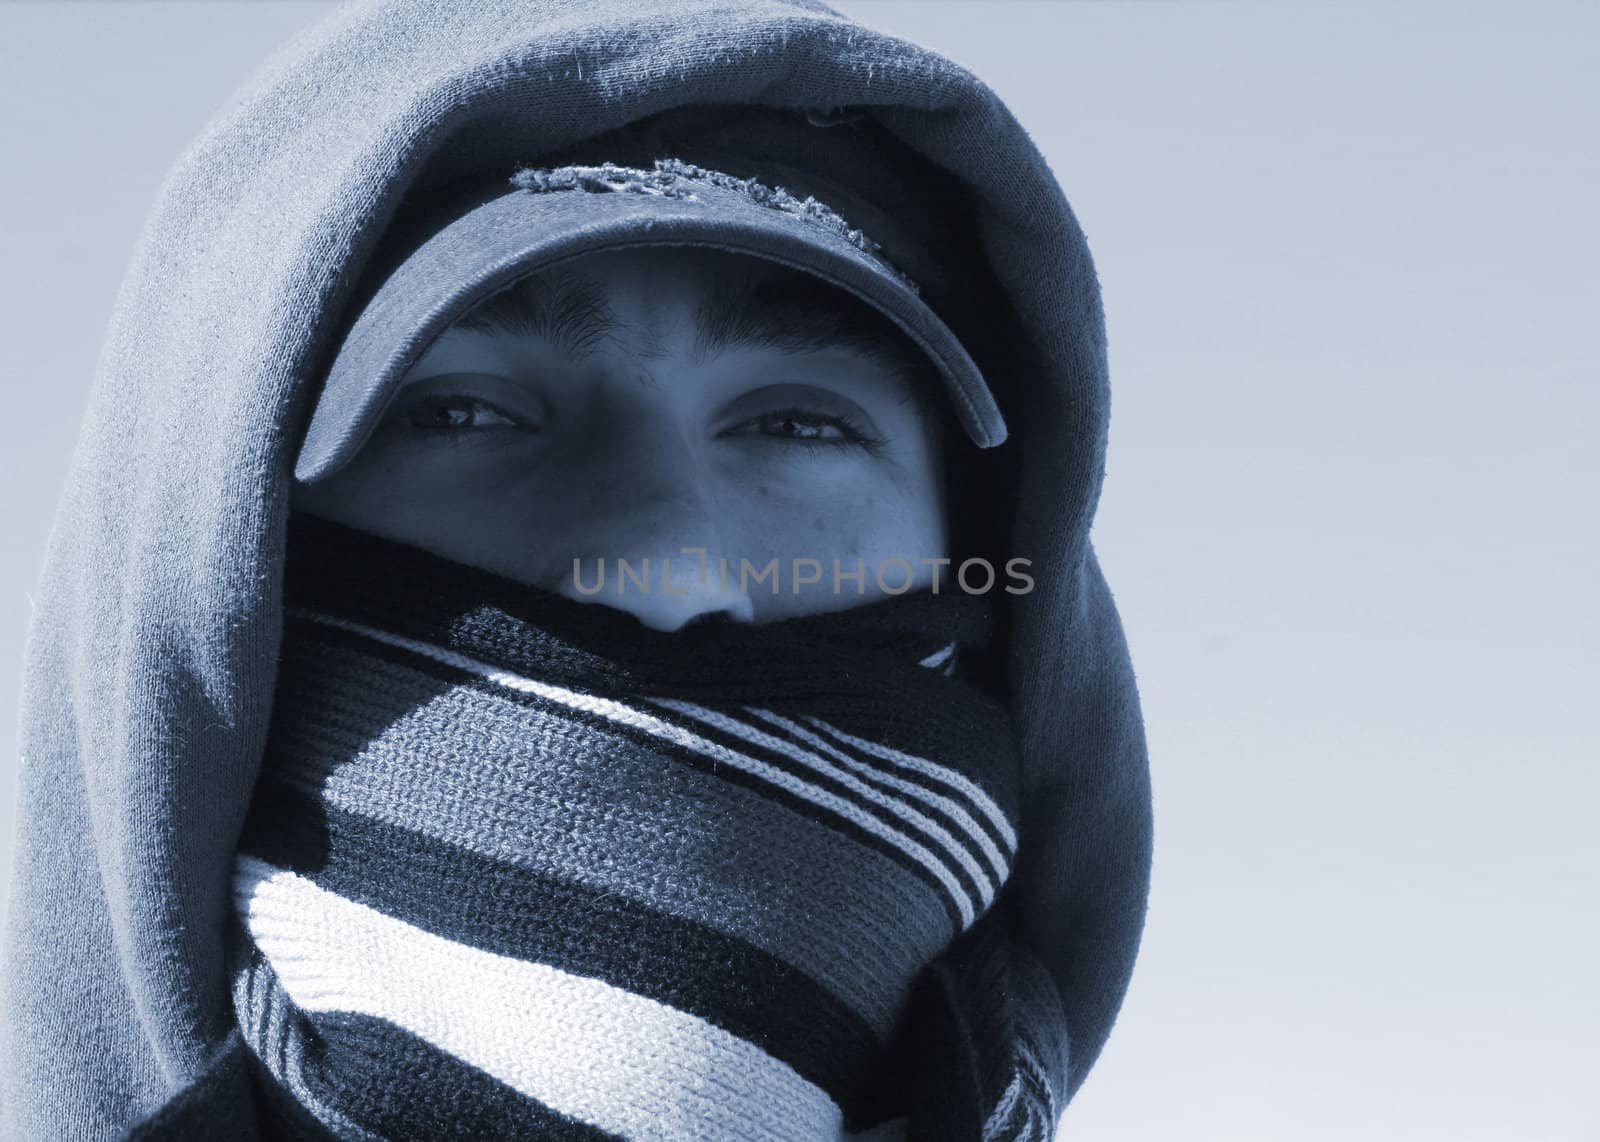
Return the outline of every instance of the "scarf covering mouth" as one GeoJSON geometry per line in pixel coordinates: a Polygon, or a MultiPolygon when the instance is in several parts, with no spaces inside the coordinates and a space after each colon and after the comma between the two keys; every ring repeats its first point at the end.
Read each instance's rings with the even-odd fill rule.
{"type": "Polygon", "coordinates": [[[923,1137],[918,1116],[982,1124],[981,1138],[1049,1137],[1056,1119],[1043,1059],[1065,1050],[1059,1002],[1042,967],[1013,957],[996,903],[1018,852],[1018,748],[1003,704],[967,676],[992,636],[992,599],[923,590],[838,611],[763,624],[713,623],[662,633],[611,607],[583,603],[328,520],[292,513],[285,571],[285,621],[268,746],[236,858],[231,948],[235,1013],[277,1128],[288,1138],[767,1138],[923,1137]],[[977,1070],[947,1060],[972,1056],[972,1037],[989,1037],[977,1070]]]}

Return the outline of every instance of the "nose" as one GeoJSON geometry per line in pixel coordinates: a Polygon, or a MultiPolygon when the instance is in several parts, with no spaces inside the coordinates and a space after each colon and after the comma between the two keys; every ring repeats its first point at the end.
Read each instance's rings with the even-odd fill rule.
{"type": "Polygon", "coordinates": [[[575,486],[583,489],[587,518],[582,551],[563,577],[559,590],[570,599],[629,612],[646,626],[671,633],[698,620],[722,616],[741,623],[754,621],[754,603],[738,577],[738,558],[726,547],[713,478],[681,430],[660,410],[630,419],[627,426],[616,426],[604,445],[589,451],[575,486]]]}
{"type": "Polygon", "coordinates": [[[749,594],[738,587],[736,566],[731,568],[724,588],[719,567],[720,545],[702,535],[688,537],[688,542],[669,547],[662,544],[631,544],[631,554],[600,555],[580,560],[562,582],[561,593],[580,602],[602,605],[630,613],[646,626],[671,633],[696,621],[721,616],[741,623],[754,621],[754,607],[749,594]]]}

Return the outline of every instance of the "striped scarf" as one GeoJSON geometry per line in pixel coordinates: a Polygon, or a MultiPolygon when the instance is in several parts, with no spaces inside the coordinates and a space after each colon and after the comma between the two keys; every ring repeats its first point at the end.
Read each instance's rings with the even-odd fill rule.
{"type": "Polygon", "coordinates": [[[964,674],[988,641],[993,601],[958,593],[914,592],[841,611],[758,625],[715,623],[654,632],[618,609],[586,604],[329,521],[298,513],[290,517],[283,640],[267,751],[235,863],[231,959],[235,1015],[252,1053],[273,1136],[300,1138],[658,1138],[818,1139],[899,1137],[942,1098],[941,1124],[967,1115],[985,1137],[1015,1137],[1053,1113],[1037,1053],[994,1018],[1000,1000],[1058,1011],[1035,974],[991,979],[1007,953],[994,903],[1017,854],[1017,751],[1003,704],[964,674]],[[930,1101],[918,1093],[960,1040],[987,1026],[1001,1040],[976,1069],[958,1063],[930,1101]]]}

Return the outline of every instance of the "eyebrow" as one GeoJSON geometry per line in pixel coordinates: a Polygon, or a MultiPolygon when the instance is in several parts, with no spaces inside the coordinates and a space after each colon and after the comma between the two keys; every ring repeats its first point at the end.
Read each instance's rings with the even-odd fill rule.
{"type": "MultiPolygon", "coordinates": [[[[694,353],[701,362],[734,347],[764,348],[794,356],[846,347],[880,363],[914,397],[924,392],[934,366],[889,320],[870,305],[813,275],[788,269],[752,277],[745,273],[712,277],[702,302],[695,309],[694,353]]],[[[454,322],[454,327],[478,333],[541,337],[576,359],[590,355],[607,338],[632,328],[611,310],[603,285],[560,266],[525,276],[479,302],[454,322]]]]}

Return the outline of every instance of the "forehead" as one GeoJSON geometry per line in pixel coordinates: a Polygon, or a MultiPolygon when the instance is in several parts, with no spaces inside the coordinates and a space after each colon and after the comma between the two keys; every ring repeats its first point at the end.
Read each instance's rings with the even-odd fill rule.
{"type": "Polygon", "coordinates": [[[937,384],[932,363],[887,317],[862,300],[816,276],[750,255],[706,248],[657,246],[601,250],[534,271],[475,304],[453,323],[450,330],[492,336],[539,338],[577,360],[596,352],[604,343],[625,341],[648,348],[689,329],[692,358],[701,362],[733,347],[796,354],[846,350],[868,358],[910,381],[937,384]]]}

